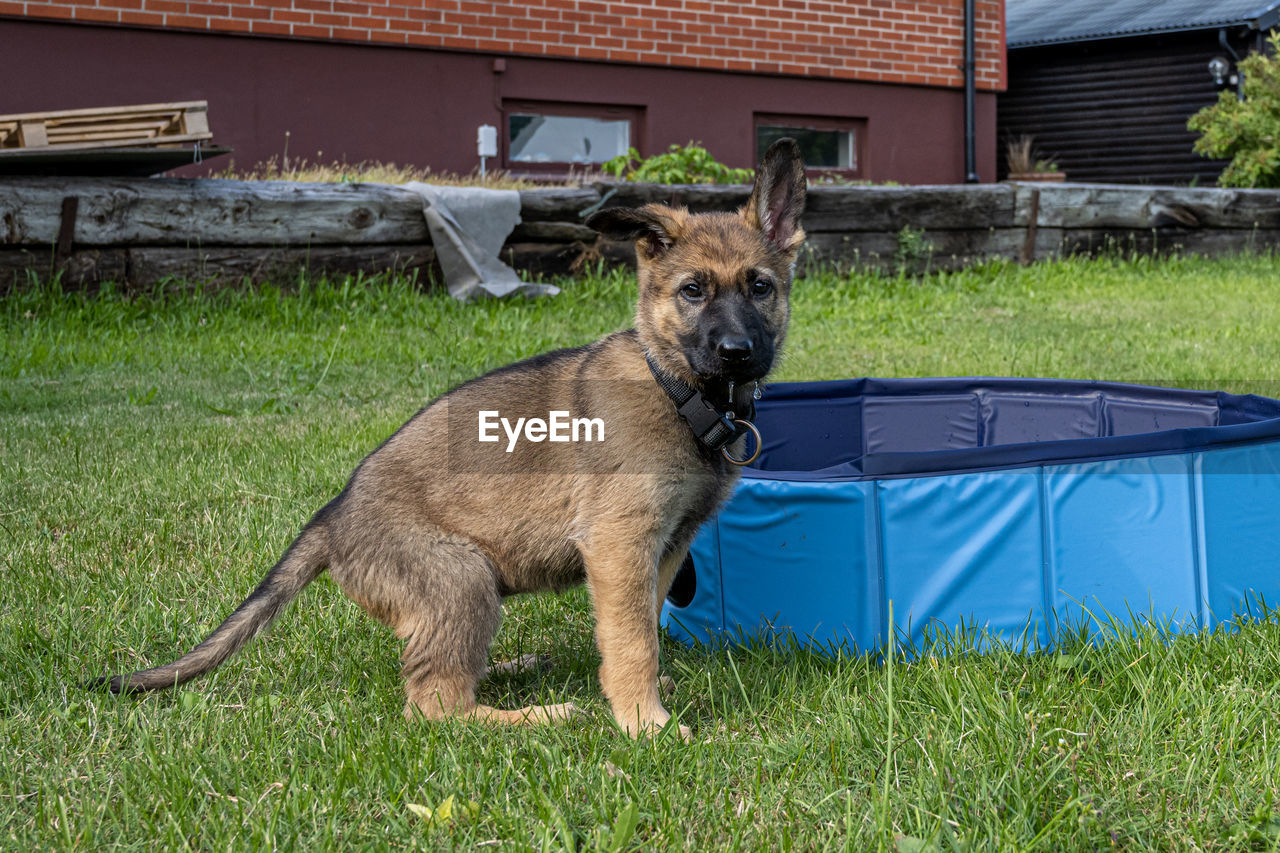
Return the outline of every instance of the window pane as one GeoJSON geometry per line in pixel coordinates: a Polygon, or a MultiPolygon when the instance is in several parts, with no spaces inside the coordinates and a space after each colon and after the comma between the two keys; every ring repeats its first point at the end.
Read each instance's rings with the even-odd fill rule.
{"type": "Polygon", "coordinates": [[[510,114],[508,123],[509,131],[509,160],[515,162],[602,163],[627,151],[630,143],[630,120],[529,114],[510,114]]]}
{"type": "Polygon", "coordinates": [[[784,137],[791,137],[796,140],[807,167],[853,169],[857,167],[855,152],[854,135],[853,130],[830,130],[772,125],[759,125],[757,129],[757,146],[761,155],[775,141],[784,137]]]}

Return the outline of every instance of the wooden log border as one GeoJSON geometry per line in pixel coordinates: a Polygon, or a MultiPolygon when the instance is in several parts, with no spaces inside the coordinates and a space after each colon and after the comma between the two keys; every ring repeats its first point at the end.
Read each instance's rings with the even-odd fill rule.
{"type": "MultiPolygon", "coordinates": [[[[245,279],[287,281],[306,271],[331,275],[393,271],[417,272],[425,282],[439,273],[417,195],[400,187],[374,184],[315,184],[198,179],[18,178],[0,180],[0,289],[6,290],[55,273],[75,285],[92,286],[111,281],[130,287],[149,287],[172,281],[236,283],[245,279]]],[[[1005,183],[961,186],[811,188],[803,224],[810,237],[802,262],[850,267],[949,269],[998,257],[1023,261],[1110,250],[1210,254],[1269,249],[1280,244],[1280,191],[1106,185],[1005,183]]],[[[686,206],[695,211],[732,211],[747,202],[747,186],[611,184],[521,191],[522,221],[508,239],[503,258],[526,273],[549,276],[575,273],[595,263],[633,263],[630,246],[605,242],[582,222],[593,209],[657,202],[686,206]]]]}

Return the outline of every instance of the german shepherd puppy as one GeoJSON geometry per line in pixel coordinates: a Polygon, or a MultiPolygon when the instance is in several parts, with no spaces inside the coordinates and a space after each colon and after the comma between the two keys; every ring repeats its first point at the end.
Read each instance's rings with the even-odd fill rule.
{"type": "MultiPolygon", "coordinates": [[[[483,676],[505,596],[586,582],[594,605],[601,685],[618,725],[634,736],[658,730],[671,718],[659,697],[659,610],[696,531],[726,497],[738,473],[718,449],[699,441],[663,382],[694,390],[721,413],[748,411],[753,385],[770,371],[787,329],[794,262],[804,237],[799,221],[805,198],[805,173],[796,144],[788,138],[775,143],[763,158],[749,201],[739,212],[698,214],[658,204],[598,211],[587,223],[611,238],[636,241],[639,294],[634,327],[582,347],[551,352],[508,366],[463,384],[427,405],[360,464],[341,493],[314,516],[253,593],[203,642],[171,664],[96,681],[119,693],[171,688],[215,669],[270,623],[291,599],[326,568],[346,594],[405,641],[402,657],[407,716],[459,716],[515,724],[563,719],[577,711],[570,703],[502,710],[476,704],[475,688],[483,676]],[[559,412],[598,426],[593,444],[566,442],[531,426],[520,432],[519,418],[559,412]]],[[[749,442],[739,434],[723,449],[741,459],[749,442]]]]}

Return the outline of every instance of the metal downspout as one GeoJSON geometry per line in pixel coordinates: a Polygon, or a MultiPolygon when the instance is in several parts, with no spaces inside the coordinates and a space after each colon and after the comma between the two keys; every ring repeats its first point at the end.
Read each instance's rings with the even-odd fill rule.
{"type": "Polygon", "coordinates": [[[976,168],[975,113],[976,88],[975,23],[974,0],[964,0],[964,107],[965,183],[976,183],[980,181],[976,168]]]}

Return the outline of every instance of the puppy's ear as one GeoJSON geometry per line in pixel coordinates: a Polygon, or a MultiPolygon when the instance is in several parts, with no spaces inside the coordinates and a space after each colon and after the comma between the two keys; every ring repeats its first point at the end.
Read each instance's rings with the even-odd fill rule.
{"type": "Polygon", "coordinates": [[[638,208],[612,208],[599,211],[587,218],[586,225],[615,240],[636,240],[638,253],[649,259],[654,259],[665,253],[683,234],[688,217],[687,211],[656,204],[651,204],[638,208]]]}
{"type": "Polygon", "coordinates": [[[776,249],[788,253],[794,252],[806,237],[798,222],[804,209],[807,183],[802,159],[796,142],[790,138],[783,138],[776,141],[765,154],[758,170],[750,199],[740,213],[751,226],[761,231],[767,242],[776,249]]]}

